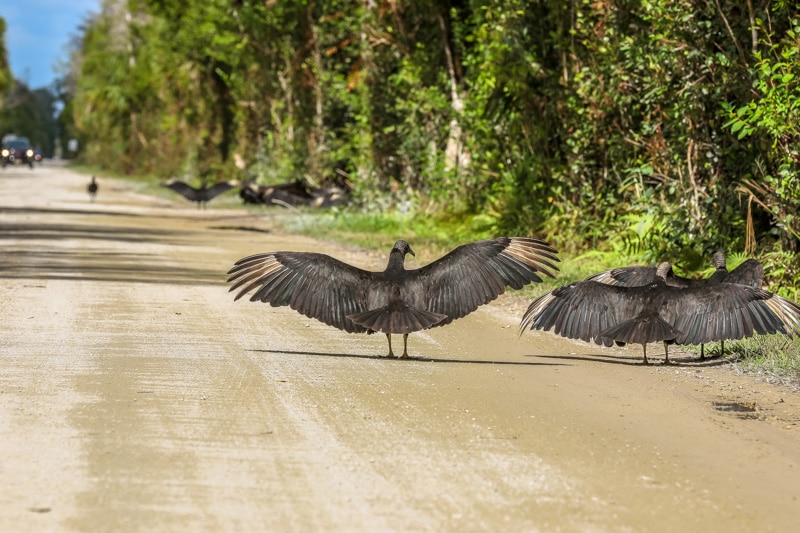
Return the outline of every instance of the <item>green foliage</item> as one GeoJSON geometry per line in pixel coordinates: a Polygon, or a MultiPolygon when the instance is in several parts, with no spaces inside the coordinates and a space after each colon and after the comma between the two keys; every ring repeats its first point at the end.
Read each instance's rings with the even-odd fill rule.
{"type": "Polygon", "coordinates": [[[726,358],[733,360],[742,371],[760,374],[775,382],[796,385],[800,382],[800,339],[792,339],[778,335],[758,336],[734,342],[725,343],[725,352],[726,358]]]}
{"type": "MultiPolygon", "coordinates": [[[[0,95],[2,95],[12,84],[13,77],[10,68],[8,61],[7,50],[5,41],[6,23],[5,19],[0,15],[0,95]]],[[[0,96],[0,110],[3,106],[3,101],[2,96],[0,96]]]]}
{"type": "Polygon", "coordinates": [[[777,222],[776,226],[786,246],[797,252],[797,242],[800,237],[800,220],[796,217],[800,209],[800,17],[795,17],[781,38],[773,42],[776,32],[759,20],[759,29],[765,34],[767,41],[765,49],[754,53],[754,63],[750,68],[755,96],[747,103],[738,107],[728,103],[722,104],[730,119],[726,125],[739,140],[751,139],[758,143],[770,143],[763,147],[745,177],[753,178],[756,182],[745,187],[746,192],[757,199],[759,204],[768,210],[777,222]]]}
{"type": "Polygon", "coordinates": [[[399,237],[408,240],[416,250],[416,242],[421,250],[425,250],[418,259],[423,260],[441,255],[453,248],[454,243],[463,243],[494,236],[485,217],[472,215],[455,216],[444,214],[433,216],[424,216],[420,213],[409,211],[404,213],[395,211],[390,213],[360,212],[353,210],[332,210],[326,213],[314,211],[296,213],[278,218],[281,224],[288,230],[321,238],[342,241],[373,249],[382,250],[388,249],[399,237]]]}
{"type": "Polygon", "coordinates": [[[794,254],[798,245],[798,69],[798,9],[787,2],[715,0],[574,0],[498,0],[362,2],[354,0],[235,1],[120,0],[108,3],[84,31],[71,109],[86,148],[85,161],[133,174],[217,173],[271,183],[301,178],[316,185],[331,181],[352,184],[360,213],[413,213],[417,216],[481,221],[481,232],[541,235],[577,257],[590,251],[621,261],[652,262],[668,259],[694,270],[705,268],[710,252],[720,248],[765,256],[775,245],[794,254]]]}
{"type": "Polygon", "coordinates": [[[55,98],[47,89],[37,89],[32,91],[25,85],[19,82],[15,82],[12,88],[7,91],[4,96],[4,104],[0,109],[0,135],[11,134],[28,137],[35,146],[40,148],[46,156],[52,156],[56,145],[57,127],[54,119],[55,107],[55,98]]]}

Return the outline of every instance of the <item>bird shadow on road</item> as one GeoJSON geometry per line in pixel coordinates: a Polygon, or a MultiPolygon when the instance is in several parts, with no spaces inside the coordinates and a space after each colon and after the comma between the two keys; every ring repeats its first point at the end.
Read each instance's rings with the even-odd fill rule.
{"type": "Polygon", "coordinates": [[[567,366],[567,363],[547,362],[521,361],[505,361],[478,359],[450,359],[413,356],[404,359],[397,357],[390,357],[385,355],[354,354],[304,351],[276,350],[249,350],[253,352],[324,357],[372,359],[377,360],[395,361],[403,363],[408,362],[456,363],[469,364],[504,365],[535,366],[567,366]]]}
{"type": "Polygon", "coordinates": [[[649,365],[643,365],[642,356],[621,358],[618,356],[611,356],[603,354],[571,355],[548,355],[532,354],[525,357],[536,357],[548,359],[559,359],[573,361],[585,361],[595,363],[599,363],[632,366],[641,366],[645,367],[652,366],[681,367],[708,367],[721,366],[728,363],[727,360],[718,356],[708,357],[702,360],[698,357],[694,358],[690,358],[680,357],[676,358],[671,356],[669,365],[663,365],[663,357],[659,354],[654,356],[649,354],[649,365]]]}

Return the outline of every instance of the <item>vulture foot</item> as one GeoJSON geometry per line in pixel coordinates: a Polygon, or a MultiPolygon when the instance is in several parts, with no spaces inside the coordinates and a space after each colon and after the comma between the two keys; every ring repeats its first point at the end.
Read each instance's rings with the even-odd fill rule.
{"type": "MultiPolygon", "coordinates": [[[[399,359],[409,359],[410,357],[407,352],[407,342],[408,334],[403,334],[404,347],[403,354],[397,357],[399,359]]],[[[392,349],[391,334],[386,334],[387,339],[389,347],[389,352],[387,357],[396,357],[394,353],[392,349]]]]}

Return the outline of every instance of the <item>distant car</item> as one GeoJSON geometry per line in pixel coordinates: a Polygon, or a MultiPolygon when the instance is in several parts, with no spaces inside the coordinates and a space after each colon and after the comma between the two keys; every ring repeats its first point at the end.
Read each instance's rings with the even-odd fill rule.
{"type": "Polygon", "coordinates": [[[2,156],[2,166],[4,167],[8,164],[16,164],[18,161],[22,164],[26,164],[33,168],[34,156],[34,150],[29,140],[24,137],[17,137],[5,141],[0,152],[2,156]]]}

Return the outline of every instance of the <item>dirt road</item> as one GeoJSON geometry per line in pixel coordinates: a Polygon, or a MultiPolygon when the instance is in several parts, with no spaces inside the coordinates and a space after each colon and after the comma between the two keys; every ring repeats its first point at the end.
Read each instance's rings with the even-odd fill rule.
{"type": "Polygon", "coordinates": [[[525,302],[508,296],[449,326],[410,336],[409,350],[418,360],[386,360],[384,336],[349,335],[287,310],[233,299],[227,291],[224,274],[236,259],[251,253],[277,249],[320,250],[365,267],[380,269],[386,257],[278,232],[268,216],[212,208],[202,212],[180,199],[171,202],[138,194],[124,183],[101,179],[99,196],[93,204],[84,190],[89,178],[47,165],[32,171],[19,167],[0,171],[0,362],[0,531],[794,531],[800,520],[800,393],[737,374],[718,362],[699,364],[684,353],[676,367],[640,366],[641,348],[607,349],[560,339],[548,333],[515,334],[525,302]]]}

